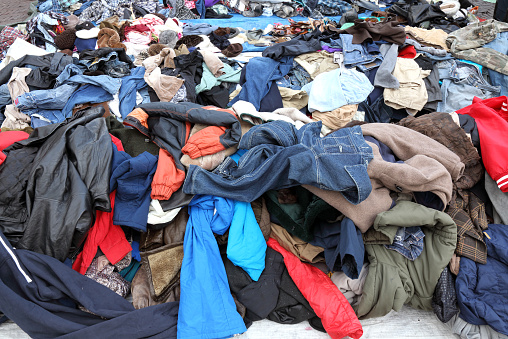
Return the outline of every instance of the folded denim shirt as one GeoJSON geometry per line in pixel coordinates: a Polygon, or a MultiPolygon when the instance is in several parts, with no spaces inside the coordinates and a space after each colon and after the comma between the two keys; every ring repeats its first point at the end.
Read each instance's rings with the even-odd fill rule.
{"type": "Polygon", "coordinates": [[[413,261],[422,253],[424,244],[423,239],[425,235],[419,226],[414,226],[412,227],[400,227],[397,232],[395,236],[394,241],[392,245],[384,245],[388,249],[395,250],[405,257],[412,261],[413,261]]]}

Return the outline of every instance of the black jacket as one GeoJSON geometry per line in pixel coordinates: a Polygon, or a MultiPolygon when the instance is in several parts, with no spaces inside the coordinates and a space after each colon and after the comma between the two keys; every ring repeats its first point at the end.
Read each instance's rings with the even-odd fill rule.
{"type": "Polygon", "coordinates": [[[9,239],[14,246],[49,255],[63,261],[68,255],[71,245],[79,246],[94,220],[94,209],[111,211],[109,196],[109,178],[111,170],[112,144],[107,130],[102,107],[95,107],[78,112],[73,118],[62,123],[45,126],[36,129],[28,139],[13,144],[3,152],[8,156],[0,168],[0,229],[9,239]]]}

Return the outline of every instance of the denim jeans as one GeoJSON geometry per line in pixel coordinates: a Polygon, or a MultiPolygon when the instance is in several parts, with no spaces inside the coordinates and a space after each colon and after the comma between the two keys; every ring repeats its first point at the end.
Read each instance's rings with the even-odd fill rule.
{"type": "Polygon", "coordinates": [[[5,84],[0,86],[0,111],[3,111],[6,105],[7,105],[12,103],[11,97],[7,84],[5,84]]]}
{"type": "Polygon", "coordinates": [[[56,88],[47,90],[37,90],[26,93],[16,98],[15,103],[16,107],[25,114],[31,115],[30,112],[35,113],[40,110],[47,110],[45,109],[54,110],[60,110],[64,107],[71,96],[80,85],[75,84],[64,84],[56,88]]]}
{"type": "MultiPolygon", "coordinates": [[[[487,44],[482,47],[486,48],[490,48],[495,50],[505,55],[508,55],[508,32],[502,32],[498,33],[496,39],[487,44]]],[[[508,75],[500,73],[496,71],[489,68],[488,73],[489,71],[489,76],[492,84],[496,86],[500,86],[501,90],[500,95],[504,96],[508,96],[508,75]]]]}
{"type": "Polygon", "coordinates": [[[287,75],[277,81],[277,86],[290,88],[296,90],[301,90],[301,88],[312,81],[310,74],[299,64],[295,60],[293,63],[293,67],[287,75]]]}
{"type": "Polygon", "coordinates": [[[438,103],[437,111],[449,113],[470,105],[475,96],[485,99],[498,96],[500,92],[500,88],[495,86],[491,86],[483,77],[478,67],[472,64],[453,60],[442,61],[437,63],[440,78],[442,82],[441,90],[442,94],[442,101],[438,103]]]}
{"type": "Polygon", "coordinates": [[[66,65],[65,67],[55,80],[55,83],[54,88],[58,87],[64,83],[70,78],[75,75],[82,75],[83,71],[76,65],[71,63],[71,64],[66,65]]]}
{"type": "Polygon", "coordinates": [[[370,54],[367,49],[363,44],[355,44],[352,42],[353,36],[350,34],[341,34],[340,36],[344,53],[344,65],[349,68],[357,66],[359,70],[364,71],[372,69],[378,67],[382,62],[383,58],[380,52],[370,54]]]}
{"type": "Polygon", "coordinates": [[[256,57],[251,59],[242,72],[240,83],[242,87],[240,93],[227,106],[231,106],[239,100],[251,102],[257,110],[259,110],[261,101],[267,94],[273,82],[282,78],[291,70],[293,63],[293,57],[282,57],[279,61],[266,57],[256,57]]]}
{"type": "Polygon", "coordinates": [[[120,113],[123,119],[129,114],[130,114],[136,105],[136,95],[137,91],[148,86],[144,79],[145,69],[144,67],[138,67],[133,69],[131,75],[122,78],[122,83],[119,94],[119,107],[120,113]]]}
{"type": "Polygon", "coordinates": [[[72,110],[75,105],[87,103],[100,103],[109,101],[113,100],[113,95],[101,87],[88,84],[81,87],[71,95],[65,106],[62,110],[62,115],[66,118],[72,117],[72,110]]]}
{"type": "Polygon", "coordinates": [[[77,65],[71,64],[66,66],[60,75],[56,78],[55,89],[62,84],[79,85],[88,84],[101,87],[108,92],[113,95],[118,93],[122,84],[122,80],[105,75],[91,76],[83,75],[81,70],[77,65]]]}
{"type": "Polygon", "coordinates": [[[38,8],[41,13],[43,13],[50,10],[51,9],[53,5],[52,0],[48,0],[38,6],[40,7],[38,8]]]}
{"type": "Polygon", "coordinates": [[[79,63],[80,66],[91,72],[97,71],[100,68],[108,75],[116,78],[125,76],[130,74],[130,70],[128,64],[119,60],[117,53],[113,51],[108,54],[104,57],[92,60],[80,60],[79,63]]]}
{"type": "Polygon", "coordinates": [[[298,129],[290,123],[282,121],[275,121],[252,127],[241,139],[238,149],[248,149],[237,164],[230,156],[211,173],[198,166],[190,166],[183,187],[184,193],[197,194],[211,194],[247,202],[251,202],[270,189],[279,189],[303,184],[307,184],[329,190],[340,191],[346,199],[355,205],[367,198],[372,189],[367,170],[368,164],[373,157],[372,148],[366,143],[359,126],[341,129],[321,138],[320,133],[322,125],[320,121],[308,124],[298,129]]]}

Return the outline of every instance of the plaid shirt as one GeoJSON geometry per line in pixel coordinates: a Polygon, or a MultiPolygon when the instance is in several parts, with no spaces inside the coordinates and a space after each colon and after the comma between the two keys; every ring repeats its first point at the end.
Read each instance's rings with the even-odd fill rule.
{"type": "Polygon", "coordinates": [[[145,10],[149,13],[155,13],[156,11],[158,2],[154,2],[153,0],[137,0],[133,1],[133,4],[135,4],[141,8],[145,10]]]}
{"type": "Polygon", "coordinates": [[[317,4],[318,6],[322,6],[337,10],[339,12],[342,14],[346,12],[352,8],[351,4],[347,3],[346,1],[338,0],[319,0],[317,4]]]}
{"type": "Polygon", "coordinates": [[[16,28],[5,26],[0,33],[0,60],[2,60],[5,56],[7,49],[13,44],[16,39],[16,38],[20,38],[26,41],[27,37],[26,35],[25,35],[20,31],[16,28]]]}
{"type": "Polygon", "coordinates": [[[488,223],[484,203],[475,195],[465,190],[461,190],[456,199],[452,201],[446,211],[457,225],[457,244],[455,254],[466,257],[478,263],[485,264],[487,260],[487,248],[483,236],[483,231],[488,228],[488,223]]]}
{"type": "Polygon", "coordinates": [[[120,6],[123,4],[129,4],[130,6],[131,1],[127,0],[97,0],[84,10],[79,17],[81,21],[92,21],[98,24],[104,20],[114,15],[119,15],[119,17],[123,17],[123,8],[120,6]]]}

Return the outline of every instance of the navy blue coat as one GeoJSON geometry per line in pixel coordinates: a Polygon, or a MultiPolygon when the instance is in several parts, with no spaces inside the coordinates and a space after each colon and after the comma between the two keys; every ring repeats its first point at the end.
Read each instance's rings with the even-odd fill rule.
{"type": "Polygon", "coordinates": [[[488,256],[486,264],[479,264],[462,256],[460,263],[460,270],[456,280],[456,288],[460,311],[460,317],[469,323],[476,325],[489,325],[495,330],[508,336],[508,226],[504,225],[491,224],[486,232],[488,236],[484,237],[487,245],[488,256]]]}
{"type": "Polygon", "coordinates": [[[129,302],[106,287],[80,274],[56,259],[45,255],[25,250],[13,249],[3,234],[0,231],[0,311],[12,320],[33,338],[143,338],[147,337],[160,338],[176,338],[178,303],[166,303],[137,310],[129,302]],[[92,313],[81,311],[77,305],[81,305],[92,313]]]}

